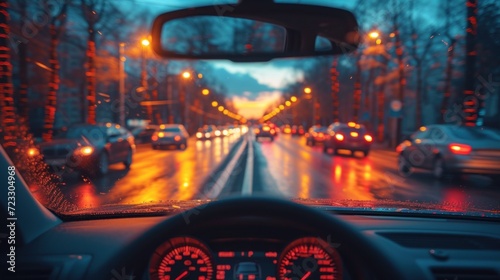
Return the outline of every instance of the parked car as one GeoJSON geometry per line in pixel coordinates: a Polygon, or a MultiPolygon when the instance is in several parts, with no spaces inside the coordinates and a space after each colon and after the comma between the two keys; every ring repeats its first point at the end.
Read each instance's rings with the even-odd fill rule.
{"type": "Polygon", "coordinates": [[[271,140],[269,141],[274,141],[274,136],[275,132],[273,128],[272,128],[267,124],[263,124],[258,126],[254,129],[255,138],[257,142],[259,139],[260,138],[267,138],[271,140]]]}
{"type": "Polygon", "coordinates": [[[418,168],[430,170],[436,178],[441,179],[452,175],[468,173],[469,174],[480,174],[491,175],[495,179],[499,179],[500,171],[500,130],[483,127],[474,127],[451,125],[431,125],[422,127],[399,145],[396,149],[398,153],[398,167],[400,172],[408,173],[413,168],[418,168]]]}
{"type": "Polygon", "coordinates": [[[314,146],[318,143],[323,143],[325,140],[325,134],[327,129],[326,127],[317,125],[310,128],[308,132],[305,134],[306,140],[306,145],[314,146]]]}
{"type": "Polygon", "coordinates": [[[185,127],[181,124],[161,124],[155,132],[152,137],[152,148],[156,149],[164,147],[175,147],[178,149],[185,150],[187,147],[187,142],[189,135],[185,127]]]}
{"type": "Polygon", "coordinates": [[[353,154],[357,151],[361,151],[365,157],[368,156],[373,140],[373,136],[370,135],[364,125],[355,123],[354,122],[344,123],[337,122],[330,125],[327,129],[324,144],[323,151],[328,154],[332,152],[337,155],[338,150],[349,150],[353,154]]]}
{"type": "Polygon", "coordinates": [[[55,166],[59,167],[66,166],[72,169],[77,170],[89,175],[103,175],[108,173],[110,164],[119,163],[123,163],[127,169],[131,166],[135,145],[134,137],[129,131],[117,124],[109,123],[92,125],[88,124],[76,125],[69,127],[67,131],[62,136],[49,142],[41,143],[39,149],[45,162],[50,166],[55,166]]]}
{"type": "Polygon", "coordinates": [[[144,143],[151,143],[153,134],[158,130],[159,126],[157,125],[150,125],[146,126],[134,127],[131,131],[135,139],[135,143],[137,144],[144,143]]]}

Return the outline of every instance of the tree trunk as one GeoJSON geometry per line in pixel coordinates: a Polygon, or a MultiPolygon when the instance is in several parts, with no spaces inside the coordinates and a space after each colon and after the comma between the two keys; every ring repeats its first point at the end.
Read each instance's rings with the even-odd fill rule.
{"type": "Polygon", "coordinates": [[[442,100],[440,109],[441,115],[441,117],[439,121],[440,123],[444,123],[448,120],[445,119],[446,117],[447,112],[451,97],[451,85],[453,69],[453,61],[454,57],[456,40],[452,39],[450,44],[450,48],[448,50],[447,63],[445,73],[445,82],[444,95],[442,100]]]}
{"type": "Polygon", "coordinates": [[[49,62],[51,71],[49,85],[49,89],[47,97],[45,103],[45,109],[44,132],[42,136],[44,141],[48,141],[52,140],[53,134],[53,130],[55,119],[56,110],[57,102],[57,94],[59,87],[59,69],[60,67],[57,54],[57,31],[55,25],[51,23],[50,27],[50,37],[49,62]]]}
{"type": "Polygon", "coordinates": [[[88,104],[87,123],[92,124],[96,124],[96,71],[95,58],[96,54],[95,39],[95,32],[93,27],[89,27],[89,33],[87,49],[87,69],[86,73],[87,85],[87,102],[88,104]]]}
{"type": "Polygon", "coordinates": [[[14,100],[14,95],[12,81],[12,65],[10,61],[9,36],[10,30],[8,24],[6,24],[9,20],[7,0],[0,0],[0,22],[5,23],[0,25],[0,118],[1,124],[0,133],[2,137],[2,144],[3,148],[16,147],[15,134],[17,129],[14,100]]]}
{"type": "Polygon", "coordinates": [[[356,57],[356,69],[354,87],[353,108],[353,116],[352,121],[357,122],[359,118],[359,115],[362,91],[361,90],[361,68],[360,64],[361,54],[360,52],[356,57]]]}
{"type": "MultiPolygon", "coordinates": [[[[19,54],[19,77],[20,81],[19,88],[19,94],[18,111],[20,117],[27,121],[29,116],[28,99],[27,92],[28,94],[28,72],[27,49],[27,44],[21,43],[18,48],[19,54]]],[[[27,18],[26,13],[26,1],[24,0],[20,2],[21,16],[22,21],[27,18]]]]}
{"type": "Polygon", "coordinates": [[[419,61],[416,64],[416,68],[417,74],[416,72],[417,78],[417,82],[415,95],[416,109],[416,127],[418,128],[422,126],[422,85],[423,81],[422,74],[422,63],[423,62],[419,61]]]}
{"type": "Polygon", "coordinates": [[[466,55],[465,78],[465,85],[462,104],[464,119],[464,124],[467,126],[475,126],[478,118],[479,101],[475,96],[475,79],[477,73],[476,68],[477,52],[476,48],[477,34],[477,10],[478,0],[467,0],[467,22],[466,45],[466,55]]]}
{"type": "Polygon", "coordinates": [[[337,68],[338,62],[338,58],[334,58],[330,69],[331,87],[331,91],[333,103],[332,109],[333,111],[333,122],[338,122],[339,120],[339,88],[338,73],[337,68]]]}

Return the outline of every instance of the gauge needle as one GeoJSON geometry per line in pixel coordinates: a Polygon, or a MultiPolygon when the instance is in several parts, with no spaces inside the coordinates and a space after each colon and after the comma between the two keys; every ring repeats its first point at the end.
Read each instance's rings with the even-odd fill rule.
{"type": "Polygon", "coordinates": [[[176,276],[175,280],[179,280],[186,276],[188,273],[188,271],[185,271],[177,277],[176,276]]]}
{"type": "Polygon", "coordinates": [[[306,279],[310,276],[311,272],[312,271],[308,271],[301,279],[301,280],[305,280],[306,279]]]}

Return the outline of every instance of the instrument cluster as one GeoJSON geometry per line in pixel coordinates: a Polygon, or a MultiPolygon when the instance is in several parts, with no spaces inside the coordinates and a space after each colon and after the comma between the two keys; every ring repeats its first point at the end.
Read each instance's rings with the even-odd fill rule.
{"type": "Polygon", "coordinates": [[[248,240],[244,243],[240,240],[228,240],[210,241],[210,247],[204,242],[194,237],[183,236],[170,239],[157,248],[150,261],[149,268],[150,279],[174,280],[189,279],[207,280],[214,279],[256,280],[329,279],[342,279],[342,261],[338,251],[322,239],[317,237],[302,237],[289,242],[283,243],[270,240],[248,240]]]}

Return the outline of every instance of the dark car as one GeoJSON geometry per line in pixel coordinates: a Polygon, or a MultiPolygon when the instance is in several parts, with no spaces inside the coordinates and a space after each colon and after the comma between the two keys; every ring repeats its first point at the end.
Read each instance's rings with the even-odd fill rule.
{"type": "Polygon", "coordinates": [[[183,150],[187,148],[187,139],[190,137],[184,126],[180,124],[166,124],[164,125],[160,125],[158,129],[155,132],[152,137],[152,148],[157,149],[163,147],[175,147],[179,149],[183,150]]]}
{"type": "Polygon", "coordinates": [[[474,127],[451,125],[430,125],[422,127],[396,148],[398,155],[398,165],[400,172],[407,173],[413,168],[418,168],[430,170],[436,178],[441,179],[453,175],[466,173],[471,174],[481,174],[490,175],[498,181],[500,173],[500,130],[483,127],[474,127]]]}
{"type": "Polygon", "coordinates": [[[109,164],[119,163],[123,163],[127,169],[130,167],[135,149],[135,143],[133,135],[127,130],[117,124],[109,123],[92,125],[88,124],[76,125],[70,127],[62,137],[49,142],[41,143],[39,148],[44,160],[49,166],[60,167],[66,166],[72,169],[77,170],[89,175],[103,175],[109,172],[109,164]]]}
{"type": "Polygon", "coordinates": [[[326,137],[323,149],[324,153],[332,153],[337,154],[339,150],[349,150],[353,154],[357,151],[362,152],[364,157],[368,156],[373,140],[373,136],[370,135],[364,125],[352,122],[346,123],[341,123],[337,122],[330,125],[327,129],[326,137]]]}
{"type": "Polygon", "coordinates": [[[309,131],[305,134],[306,140],[306,145],[314,146],[318,143],[323,143],[325,140],[326,132],[327,128],[322,126],[314,126],[309,129],[309,131]]]}
{"type": "Polygon", "coordinates": [[[305,130],[303,126],[299,125],[300,126],[295,125],[293,126],[292,127],[291,132],[292,136],[303,136],[305,134],[305,130]]]}
{"type": "Polygon", "coordinates": [[[269,141],[274,141],[274,139],[275,129],[271,128],[272,127],[266,124],[264,124],[255,128],[254,131],[256,141],[258,141],[260,137],[261,138],[267,138],[271,140],[269,141]]]}
{"type": "Polygon", "coordinates": [[[136,144],[143,143],[151,143],[152,137],[154,133],[158,130],[159,126],[157,125],[147,125],[149,126],[144,126],[136,127],[131,130],[132,135],[133,134],[135,141],[136,144]]]}

